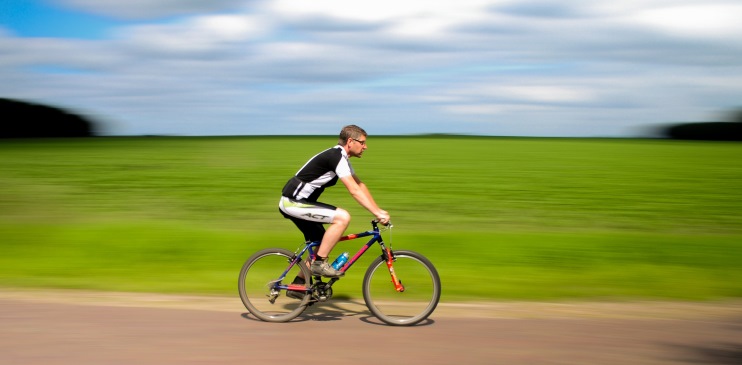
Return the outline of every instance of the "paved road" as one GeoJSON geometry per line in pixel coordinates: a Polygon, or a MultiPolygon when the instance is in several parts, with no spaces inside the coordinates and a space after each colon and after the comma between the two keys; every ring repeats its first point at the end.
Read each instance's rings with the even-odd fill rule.
{"type": "MultiPolygon", "coordinates": [[[[514,304],[485,307],[503,315],[492,315],[492,311],[443,306],[426,324],[410,328],[384,326],[357,303],[339,306],[328,303],[312,307],[296,321],[283,324],[261,323],[239,308],[239,300],[214,305],[212,310],[208,301],[201,301],[197,309],[168,304],[168,300],[145,300],[122,306],[122,301],[57,299],[0,294],[0,365],[20,364],[68,365],[75,364],[284,364],[304,361],[327,364],[467,364],[622,364],[742,364],[742,312],[739,305],[708,306],[676,308],[668,304],[654,306],[654,312],[633,312],[623,307],[604,307],[590,313],[577,311],[573,307],[526,306],[530,312],[513,309],[514,304]]],[[[192,303],[175,297],[171,302],[192,303]]]]}

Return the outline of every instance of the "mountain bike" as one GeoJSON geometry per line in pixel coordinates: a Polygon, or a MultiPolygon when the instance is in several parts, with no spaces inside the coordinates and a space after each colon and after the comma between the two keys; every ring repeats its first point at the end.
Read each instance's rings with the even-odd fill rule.
{"type": "MultiPolygon", "coordinates": [[[[400,326],[414,325],[428,318],[435,309],[440,299],[441,285],[439,274],[431,262],[425,257],[417,252],[406,250],[393,251],[391,247],[391,223],[381,230],[377,221],[373,220],[371,230],[344,236],[339,241],[353,240],[365,237],[372,237],[339,270],[345,273],[375,244],[379,245],[382,253],[369,265],[362,282],[362,293],[366,306],[373,315],[386,324],[400,326]],[[380,233],[389,230],[390,244],[386,246],[380,233]]],[[[268,248],[257,252],[247,259],[241,270],[238,282],[240,298],[249,312],[259,319],[268,322],[286,322],[296,318],[309,306],[330,300],[333,295],[332,285],[341,278],[332,278],[327,281],[310,273],[308,263],[315,258],[320,242],[306,242],[294,252],[281,248],[268,248]]]]}

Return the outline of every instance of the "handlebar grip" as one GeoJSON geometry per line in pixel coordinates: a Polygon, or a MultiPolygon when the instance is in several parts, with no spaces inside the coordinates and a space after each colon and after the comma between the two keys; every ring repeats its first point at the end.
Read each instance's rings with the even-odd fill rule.
{"type": "MultiPolygon", "coordinates": [[[[371,221],[372,225],[375,225],[380,223],[381,222],[377,219],[375,219],[371,221]]],[[[386,226],[390,226],[391,225],[391,221],[389,221],[385,224],[382,225],[386,226]]]]}

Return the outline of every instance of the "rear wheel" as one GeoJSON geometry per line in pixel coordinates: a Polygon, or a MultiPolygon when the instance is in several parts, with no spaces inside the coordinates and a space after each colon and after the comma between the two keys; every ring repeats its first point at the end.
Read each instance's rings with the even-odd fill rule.
{"type": "Polygon", "coordinates": [[[413,251],[394,251],[393,269],[404,287],[404,291],[400,292],[396,290],[385,260],[381,256],[374,260],[366,272],[363,282],[363,294],[365,302],[371,313],[385,323],[392,325],[408,326],[416,324],[426,319],[435,309],[440,299],[441,291],[440,279],[437,271],[431,262],[420,254],[413,251]]]}
{"type": "Polygon", "coordinates": [[[295,264],[282,278],[282,274],[288,267],[295,254],[288,250],[277,248],[271,248],[262,250],[254,254],[246,261],[241,270],[238,282],[240,298],[249,312],[261,320],[271,322],[287,322],[297,317],[304,311],[310,300],[311,295],[307,291],[310,285],[310,272],[302,260],[295,264]],[[291,285],[295,289],[292,294],[296,294],[301,299],[296,299],[288,296],[289,291],[285,288],[299,275],[307,279],[305,284],[291,285]]]}

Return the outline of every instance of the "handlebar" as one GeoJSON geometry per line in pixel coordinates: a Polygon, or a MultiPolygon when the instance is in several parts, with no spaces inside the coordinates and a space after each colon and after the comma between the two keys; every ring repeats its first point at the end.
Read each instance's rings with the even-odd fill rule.
{"type": "MultiPolygon", "coordinates": [[[[375,229],[380,222],[378,219],[375,219],[371,221],[371,223],[375,229]]],[[[389,221],[385,224],[381,224],[384,225],[386,227],[392,227],[392,223],[393,222],[389,221]]]]}

